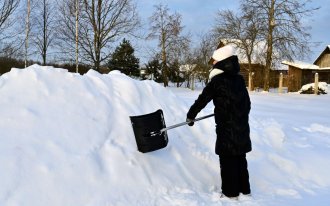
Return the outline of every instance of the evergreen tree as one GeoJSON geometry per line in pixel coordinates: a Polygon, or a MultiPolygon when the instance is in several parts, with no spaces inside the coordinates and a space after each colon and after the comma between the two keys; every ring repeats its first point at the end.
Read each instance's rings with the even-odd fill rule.
{"type": "Polygon", "coordinates": [[[156,59],[154,59],[150,61],[146,64],[146,72],[149,76],[150,74],[150,79],[152,79],[157,82],[162,82],[162,76],[160,70],[161,72],[161,64],[159,60],[155,58],[156,59]]]}
{"type": "Polygon", "coordinates": [[[108,62],[108,66],[110,70],[118,70],[127,75],[132,76],[138,76],[140,75],[139,70],[139,59],[134,56],[134,49],[131,45],[129,41],[125,39],[124,38],[121,44],[117,47],[111,57],[110,61],[108,62]]]}
{"type": "Polygon", "coordinates": [[[178,61],[179,60],[176,60],[170,64],[169,65],[170,70],[169,75],[169,80],[174,83],[177,83],[177,87],[181,86],[180,85],[180,83],[184,82],[184,78],[180,76],[181,72],[180,71],[180,65],[178,61]]]}

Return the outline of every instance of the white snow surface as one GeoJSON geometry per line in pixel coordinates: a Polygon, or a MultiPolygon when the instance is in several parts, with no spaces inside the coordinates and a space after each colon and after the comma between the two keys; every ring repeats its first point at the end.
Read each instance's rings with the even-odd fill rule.
{"type": "MultiPolygon", "coordinates": [[[[13,69],[0,77],[0,206],[7,206],[126,206],[130,205],[153,206],[184,205],[195,206],[204,205],[209,206],[246,205],[250,206],[279,205],[301,206],[318,205],[330,205],[330,95],[315,95],[259,93],[250,92],[252,104],[250,123],[253,151],[247,155],[252,193],[251,197],[240,195],[238,200],[220,198],[221,186],[219,163],[218,156],[213,152],[216,137],[214,119],[210,118],[197,122],[193,127],[183,126],[168,131],[169,143],[167,147],[150,153],[138,153],[129,116],[140,115],[162,109],[167,126],[185,121],[186,113],[200,92],[179,88],[166,88],[152,81],[142,81],[134,80],[117,71],[104,75],[91,70],[86,75],[72,74],[63,69],[33,65],[25,69],[13,69]]],[[[198,116],[203,116],[213,112],[213,105],[211,102],[198,116]]]]}

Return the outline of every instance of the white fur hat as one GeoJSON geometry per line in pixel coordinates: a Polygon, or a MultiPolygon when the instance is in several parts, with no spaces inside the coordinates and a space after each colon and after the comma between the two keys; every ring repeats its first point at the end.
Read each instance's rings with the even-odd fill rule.
{"type": "Polygon", "coordinates": [[[236,55],[235,52],[235,51],[234,47],[230,45],[225,45],[227,46],[224,46],[218,49],[213,52],[212,59],[216,61],[221,61],[231,56],[236,55]]]}

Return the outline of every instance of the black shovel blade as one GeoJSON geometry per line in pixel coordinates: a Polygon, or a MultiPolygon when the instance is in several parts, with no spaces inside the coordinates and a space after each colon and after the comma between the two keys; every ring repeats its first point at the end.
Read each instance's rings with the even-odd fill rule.
{"type": "Polygon", "coordinates": [[[166,131],[161,133],[157,132],[166,127],[163,113],[160,109],[155,112],[138,116],[130,116],[131,121],[137,145],[138,151],[144,153],[154,151],[166,147],[168,143],[168,137],[166,131]]]}

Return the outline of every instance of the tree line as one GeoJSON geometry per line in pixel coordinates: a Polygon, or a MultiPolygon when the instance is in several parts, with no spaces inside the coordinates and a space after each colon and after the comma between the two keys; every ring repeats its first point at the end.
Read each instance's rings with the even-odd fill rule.
{"type": "Polygon", "coordinates": [[[227,43],[235,44],[240,51],[242,56],[247,59],[249,68],[256,60],[265,65],[264,80],[264,90],[269,91],[269,72],[277,63],[283,59],[301,58],[309,53],[313,42],[310,42],[310,28],[303,24],[304,18],[312,15],[319,8],[311,6],[312,1],[308,0],[301,1],[295,0],[241,0],[239,10],[218,10],[213,23],[208,31],[198,35],[198,43],[192,46],[192,35],[184,31],[185,27],[182,22],[182,15],[176,12],[171,12],[167,5],[159,4],[154,6],[154,10],[148,21],[149,27],[146,35],[141,35],[137,33],[142,27],[135,0],[0,0],[0,61],[11,60],[12,63],[18,61],[26,67],[34,56],[38,56],[42,65],[57,64],[75,65],[75,72],[79,72],[79,68],[90,67],[100,72],[117,69],[128,75],[139,76],[141,67],[146,73],[145,78],[151,78],[168,86],[169,81],[179,84],[192,78],[198,78],[207,84],[208,78],[208,73],[211,68],[208,61],[213,51],[221,40],[227,43]],[[157,41],[157,48],[152,49],[148,62],[144,65],[140,65],[139,59],[135,55],[135,50],[128,39],[138,39],[146,41],[157,41]],[[53,60],[48,60],[50,55],[53,60]]]}

